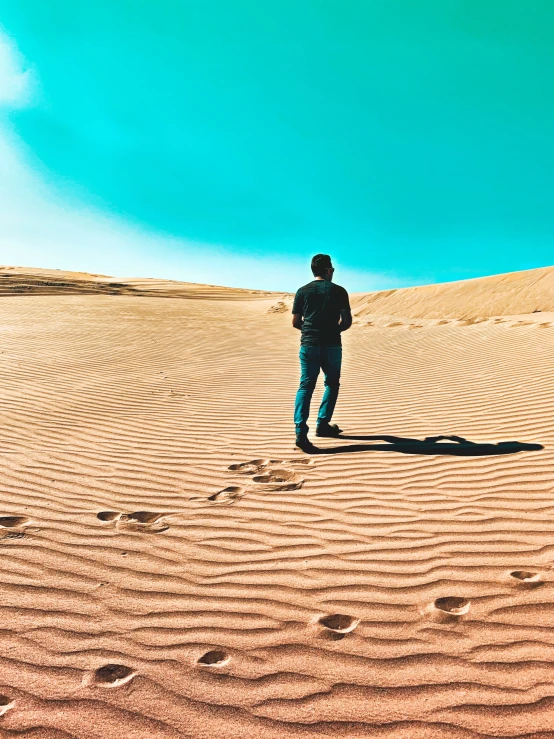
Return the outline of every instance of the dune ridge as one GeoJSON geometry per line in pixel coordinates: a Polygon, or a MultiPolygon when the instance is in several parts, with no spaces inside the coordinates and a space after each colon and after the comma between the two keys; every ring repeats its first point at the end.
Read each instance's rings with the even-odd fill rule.
{"type": "Polygon", "coordinates": [[[98,274],[24,267],[0,266],[0,296],[19,294],[43,294],[82,294],[133,295],[139,297],[165,297],[195,299],[247,299],[250,297],[279,295],[283,293],[208,285],[162,279],[148,278],[116,278],[98,274]]]}
{"type": "MultiPolygon", "coordinates": [[[[554,312],[554,266],[433,285],[351,294],[353,314],[359,318],[371,315],[419,319],[453,318],[468,319],[554,312]]],[[[181,298],[238,299],[280,297],[281,301],[269,307],[269,312],[287,312],[292,304],[292,294],[278,291],[250,290],[151,278],[117,278],[95,274],[23,267],[0,266],[0,296],[18,294],[91,294],[134,295],[138,297],[168,297],[181,298]]]]}
{"type": "MultiPolygon", "coordinates": [[[[553,313],[507,315],[478,321],[434,318],[435,296],[421,320],[389,322],[390,309],[361,316],[344,338],[344,373],[336,416],[345,438],[316,440],[320,453],[308,456],[293,448],[292,406],[298,378],[298,334],[291,329],[286,295],[223,290],[200,300],[173,299],[155,300],[136,294],[103,295],[37,289],[1,296],[0,399],[0,570],[0,736],[47,739],[220,737],[309,738],[463,739],[554,736],[554,524],[553,313]]],[[[65,273],[62,283],[82,278],[65,273]]],[[[539,280],[536,301],[544,300],[539,280]]]]}

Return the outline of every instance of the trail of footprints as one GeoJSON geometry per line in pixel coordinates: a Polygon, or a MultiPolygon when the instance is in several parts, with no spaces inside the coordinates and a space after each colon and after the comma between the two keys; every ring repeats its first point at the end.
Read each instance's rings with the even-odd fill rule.
{"type": "MultiPolygon", "coordinates": [[[[99,667],[84,676],[83,683],[84,687],[99,688],[115,688],[120,687],[130,682],[140,673],[126,664],[110,663],[99,667]]],[[[311,623],[322,638],[343,639],[357,628],[362,620],[351,615],[340,613],[334,613],[317,617],[311,623]]],[[[428,609],[442,621],[456,623],[469,613],[471,603],[469,599],[459,596],[446,596],[435,599],[428,609]]],[[[231,655],[219,647],[203,653],[196,661],[196,665],[200,668],[223,668],[231,662],[231,655]]],[[[509,576],[519,583],[543,584],[540,573],[518,570],[510,572],[509,576]]],[[[0,716],[14,707],[16,701],[7,696],[0,694],[0,716]]]]}
{"type": "MultiPolygon", "coordinates": [[[[292,490],[301,488],[304,481],[296,470],[314,465],[313,459],[287,460],[256,459],[246,462],[229,465],[229,471],[236,474],[250,477],[252,486],[263,486],[272,490],[292,490]]],[[[361,619],[348,614],[334,613],[316,617],[311,623],[321,638],[340,640],[353,633],[360,623],[361,619]]],[[[462,620],[470,611],[471,601],[467,598],[459,596],[445,596],[435,599],[426,609],[432,620],[455,624],[462,620]]],[[[97,670],[92,683],[106,687],[116,687],[129,681],[137,674],[131,668],[120,665],[108,665],[97,670]]],[[[231,656],[220,647],[208,651],[198,658],[196,663],[199,668],[217,669],[225,667],[231,660],[231,656]]],[[[541,586],[544,582],[541,574],[524,570],[515,570],[508,573],[508,577],[515,586],[531,588],[541,586]]],[[[247,492],[248,486],[231,485],[209,496],[207,500],[220,503],[233,503],[247,492]]],[[[106,512],[101,515],[113,517],[123,515],[106,512]]],[[[140,514],[127,514],[132,518],[140,514]]]]}
{"type": "MultiPolygon", "coordinates": [[[[246,462],[233,464],[227,469],[232,473],[250,478],[250,483],[244,486],[231,485],[209,496],[206,500],[219,503],[234,503],[250,489],[261,489],[277,491],[297,490],[305,483],[298,471],[313,465],[312,459],[281,460],[257,459],[246,462]]],[[[140,511],[129,513],[114,511],[99,511],[97,515],[98,520],[124,530],[161,532],[169,528],[163,518],[169,514],[147,511],[140,511]]],[[[117,688],[131,682],[138,672],[130,666],[110,663],[102,666],[86,674],[82,684],[92,688],[117,688]]],[[[356,630],[361,619],[342,613],[332,613],[317,617],[310,623],[320,637],[335,640],[343,639],[356,630]]],[[[454,624],[460,621],[470,612],[471,602],[468,598],[456,595],[438,597],[425,609],[431,619],[454,624]]],[[[229,664],[232,656],[220,648],[214,648],[207,651],[195,660],[198,668],[219,669],[229,664]]],[[[535,588],[545,584],[541,573],[524,570],[514,570],[507,573],[508,580],[517,588],[535,588]]],[[[30,519],[24,516],[7,515],[0,517],[0,530],[22,535],[30,519]]],[[[0,717],[17,703],[8,696],[0,695],[0,717]]]]}
{"type": "MultiPolygon", "coordinates": [[[[293,469],[313,465],[313,460],[293,460],[289,461],[257,459],[249,462],[230,465],[229,470],[238,474],[250,476],[254,484],[269,485],[274,489],[298,489],[304,482],[293,469]]],[[[100,521],[125,528],[161,531],[169,528],[163,521],[164,513],[142,511],[127,513],[112,511],[102,511],[96,514],[100,521]]],[[[93,688],[118,688],[131,682],[139,671],[125,664],[108,663],[86,674],[83,680],[83,686],[93,688]]],[[[342,639],[353,633],[362,620],[349,614],[333,613],[316,617],[311,623],[320,637],[335,640],[342,639]]],[[[471,602],[468,598],[456,595],[438,597],[425,609],[432,619],[455,624],[470,612],[471,602]]],[[[207,650],[196,661],[197,668],[220,669],[231,663],[231,656],[220,647],[207,650]]],[[[510,582],[518,588],[535,588],[545,584],[541,573],[524,570],[514,570],[507,573],[510,582]]],[[[233,502],[243,494],[244,488],[237,486],[231,486],[211,496],[207,500],[222,502],[233,502]]],[[[22,529],[31,521],[25,516],[0,516],[0,529],[22,529]]],[[[0,716],[15,707],[16,701],[5,695],[0,695],[0,716]]]]}
{"type": "MultiPolygon", "coordinates": [[[[457,319],[444,319],[440,320],[435,323],[422,324],[416,323],[406,323],[402,321],[394,321],[386,325],[386,328],[395,328],[406,327],[409,329],[419,329],[427,327],[440,326],[450,324],[463,327],[476,325],[484,323],[503,324],[510,328],[529,326],[535,326],[543,329],[549,328],[554,324],[550,321],[539,323],[535,321],[516,320],[509,320],[509,318],[470,318],[464,319],[461,318],[457,319]]],[[[365,326],[375,326],[373,321],[366,321],[365,326]]]]}

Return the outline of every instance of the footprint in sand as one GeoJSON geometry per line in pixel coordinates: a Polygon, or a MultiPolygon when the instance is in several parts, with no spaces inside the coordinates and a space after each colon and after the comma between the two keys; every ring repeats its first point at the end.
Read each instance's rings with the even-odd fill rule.
{"type": "Polygon", "coordinates": [[[220,667],[227,664],[230,660],[230,656],[222,650],[212,650],[207,652],[197,660],[197,664],[205,666],[216,667],[220,667]]]}
{"type": "Polygon", "coordinates": [[[244,488],[237,486],[228,486],[222,490],[213,494],[207,498],[208,500],[213,502],[231,504],[242,497],[245,493],[244,488]]]}
{"type": "Polygon", "coordinates": [[[157,512],[141,511],[130,513],[125,513],[113,511],[102,511],[97,514],[97,518],[102,522],[111,523],[115,522],[117,527],[127,529],[139,531],[148,531],[158,533],[166,530],[170,527],[161,521],[166,514],[157,512]]]}
{"type": "Polygon", "coordinates": [[[542,578],[540,573],[536,573],[529,571],[518,571],[511,571],[509,574],[514,584],[523,585],[530,587],[536,587],[543,584],[542,578]]]}
{"type": "Polygon", "coordinates": [[[6,540],[9,539],[21,539],[25,537],[25,528],[30,521],[29,518],[22,516],[4,516],[0,518],[0,539],[6,540]]]}
{"type": "Polygon", "coordinates": [[[324,616],[318,619],[318,623],[327,630],[339,634],[346,634],[353,631],[359,624],[360,620],[345,614],[332,614],[330,615],[324,616]]]}
{"type": "Polygon", "coordinates": [[[27,525],[30,521],[30,519],[24,516],[0,516],[0,527],[5,528],[19,528],[27,525]]]}
{"type": "Polygon", "coordinates": [[[267,313],[281,313],[286,312],[289,310],[289,306],[284,302],[283,301],[279,301],[274,305],[267,310],[267,313]]]}
{"type": "Polygon", "coordinates": [[[304,482],[295,472],[280,468],[269,468],[262,474],[256,475],[251,479],[257,484],[267,486],[268,489],[279,491],[295,490],[301,488],[304,482]]]}
{"type": "Polygon", "coordinates": [[[92,683],[97,686],[109,688],[118,687],[130,681],[137,673],[129,667],[121,664],[108,664],[97,669],[92,678],[92,683]]]}
{"type": "Polygon", "coordinates": [[[0,694],[0,717],[15,706],[15,701],[4,695],[0,694]]]}
{"type": "Polygon", "coordinates": [[[110,522],[118,520],[122,515],[120,512],[110,511],[102,511],[97,514],[98,519],[103,522],[110,522]]]}
{"type": "Polygon", "coordinates": [[[434,602],[434,607],[439,613],[447,615],[449,617],[453,617],[458,618],[468,613],[470,608],[470,600],[462,597],[452,596],[437,598],[434,602]]]}

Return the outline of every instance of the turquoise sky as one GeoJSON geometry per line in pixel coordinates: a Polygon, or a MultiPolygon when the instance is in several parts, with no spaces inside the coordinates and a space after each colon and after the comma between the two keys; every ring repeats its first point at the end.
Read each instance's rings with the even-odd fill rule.
{"type": "MultiPolygon", "coordinates": [[[[147,233],[174,237],[172,258],[186,260],[187,241],[217,245],[219,257],[228,267],[228,284],[249,285],[248,263],[283,263],[283,271],[272,269],[264,286],[295,289],[286,265],[307,262],[315,251],[330,252],[349,277],[351,289],[451,280],[552,264],[554,229],[554,2],[548,0],[259,0],[0,0],[0,25],[37,76],[38,92],[32,105],[11,108],[3,117],[34,169],[72,207],[85,206],[122,219],[147,233]]],[[[89,259],[96,265],[103,247],[100,242],[89,259]]],[[[77,268],[86,268],[87,254],[79,253],[77,268]]]]}

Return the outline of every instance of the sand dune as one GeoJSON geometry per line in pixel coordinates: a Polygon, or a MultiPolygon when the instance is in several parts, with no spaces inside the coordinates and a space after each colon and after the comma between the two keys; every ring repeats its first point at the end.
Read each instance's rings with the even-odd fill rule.
{"type": "Polygon", "coordinates": [[[372,737],[403,739],[554,736],[554,418],[554,322],[551,269],[528,273],[445,286],[356,298],[357,322],[344,338],[345,368],[336,419],[345,430],[342,440],[317,440],[320,453],[308,456],[293,448],[291,412],[297,381],[298,334],[290,328],[290,296],[156,281],[124,280],[88,275],[3,268],[0,289],[1,462],[0,737],[131,739],[189,737],[269,738],[372,737]],[[139,292],[101,294],[108,282],[122,282],[139,292]]]}
{"type": "Polygon", "coordinates": [[[264,295],[269,296],[282,294],[256,290],[251,290],[149,278],[115,278],[103,275],[78,272],[68,272],[36,268],[0,266],[0,296],[18,294],[51,294],[56,295],[81,294],[128,295],[148,297],[199,298],[234,300],[239,299],[244,300],[252,296],[264,295]]]}
{"type": "Polygon", "coordinates": [[[554,266],[469,280],[418,287],[368,293],[357,294],[352,301],[356,307],[358,316],[373,314],[403,316],[407,318],[486,318],[495,316],[529,314],[535,312],[554,312],[554,266]]]}

